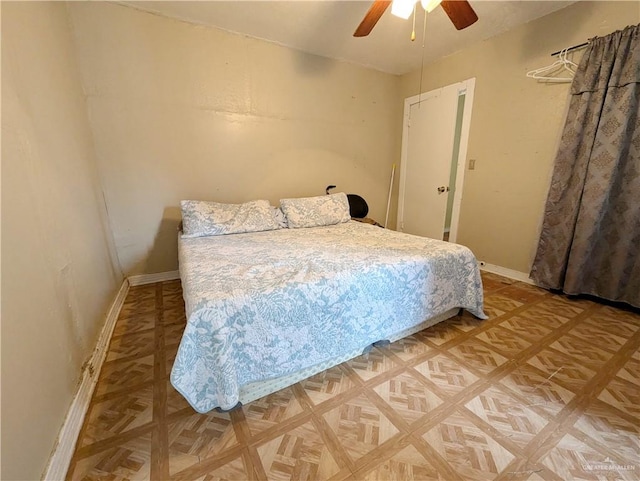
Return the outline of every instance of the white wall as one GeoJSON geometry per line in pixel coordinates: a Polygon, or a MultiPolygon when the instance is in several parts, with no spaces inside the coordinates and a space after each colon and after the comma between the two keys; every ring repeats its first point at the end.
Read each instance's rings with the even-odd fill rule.
{"type": "Polygon", "coordinates": [[[100,169],[120,262],[126,274],[162,272],[177,269],[177,225],[180,219],[179,200],[188,198],[237,203],[263,197],[275,204],[283,197],[322,195],[327,184],[336,184],[344,192],[361,194],[370,204],[371,216],[383,221],[391,164],[398,161],[401,109],[398,93],[399,77],[307,54],[266,42],[162,17],[115,4],[81,2],[69,4],[100,169]]]}
{"type": "MultiPolygon", "coordinates": [[[[476,78],[475,95],[467,159],[476,159],[476,170],[466,172],[457,241],[470,247],[478,258],[492,264],[528,273],[535,254],[551,172],[566,114],[570,84],[542,84],[525,76],[527,71],[550,64],[554,60],[549,54],[563,48],[585,42],[588,38],[606,35],[625,26],[640,23],[640,9],[637,2],[582,1],[425,66],[423,81],[423,92],[474,77],[476,78]]],[[[420,71],[402,76],[401,98],[417,95],[420,81],[420,71]]]]}
{"type": "Polygon", "coordinates": [[[110,255],[111,236],[106,226],[91,137],[64,2],[2,2],[2,366],[2,480],[40,479],[80,378],[81,366],[93,349],[107,309],[121,280],[121,276],[110,255]]]}

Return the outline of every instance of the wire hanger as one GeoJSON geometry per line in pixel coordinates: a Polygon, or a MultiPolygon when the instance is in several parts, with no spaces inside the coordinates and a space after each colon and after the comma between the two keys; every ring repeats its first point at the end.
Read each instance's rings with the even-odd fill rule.
{"type": "Polygon", "coordinates": [[[554,83],[560,83],[571,82],[578,66],[568,58],[568,47],[558,52],[558,59],[550,65],[527,72],[526,76],[543,82],[554,83]],[[566,76],[557,76],[560,74],[564,74],[566,76]]]}

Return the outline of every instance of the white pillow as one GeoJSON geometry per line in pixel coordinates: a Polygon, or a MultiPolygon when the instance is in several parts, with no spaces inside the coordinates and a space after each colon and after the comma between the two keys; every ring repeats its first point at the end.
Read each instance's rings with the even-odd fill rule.
{"type": "Polygon", "coordinates": [[[183,237],[187,238],[264,231],[279,229],[279,226],[274,217],[271,206],[267,200],[260,200],[239,204],[227,204],[204,201],[182,200],[181,205],[183,224],[183,237]]]}
{"type": "Polygon", "coordinates": [[[339,224],[351,220],[348,200],[346,194],[342,193],[306,198],[280,199],[281,208],[287,219],[288,228],[295,228],[310,227],[339,224]]]}

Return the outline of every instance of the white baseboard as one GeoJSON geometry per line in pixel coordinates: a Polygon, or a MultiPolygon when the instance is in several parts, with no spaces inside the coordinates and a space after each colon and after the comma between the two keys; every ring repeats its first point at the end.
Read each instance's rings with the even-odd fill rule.
{"type": "Polygon", "coordinates": [[[534,281],[530,279],[529,274],[511,269],[487,263],[480,261],[480,269],[484,271],[496,274],[512,279],[526,283],[531,285],[535,285],[534,281]]]}
{"type": "Polygon", "coordinates": [[[72,402],[60,432],[51,457],[43,478],[45,480],[57,481],[65,479],[81,428],[91,400],[108,347],[119,314],[129,289],[129,282],[125,278],[109,310],[95,348],[90,358],[83,369],[81,382],[72,402]]]}
{"type": "Polygon", "coordinates": [[[164,281],[175,280],[181,278],[178,270],[173,271],[163,272],[162,273],[146,274],[129,276],[128,279],[131,286],[135,286],[147,284],[164,281]]]}

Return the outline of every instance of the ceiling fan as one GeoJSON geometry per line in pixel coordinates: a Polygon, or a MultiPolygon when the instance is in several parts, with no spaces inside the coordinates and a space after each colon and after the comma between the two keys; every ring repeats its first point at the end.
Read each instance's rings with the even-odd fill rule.
{"type": "MultiPolygon", "coordinates": [[[[417,0],[378,0],[374,0],[372,5],[359,25],[354,33],[354,37],[360,37],[367,36],[372,30],[388,7],[393,3],[392,8],[392,13],[397,16],[407,19],[413,11],[417,0]]],[[[440,4],[458,31],[461,30],[475,23],[478,19],[477,15],[467,0],[421,0],[421,4],[426,11],[430,12],[440,4]]]]}

